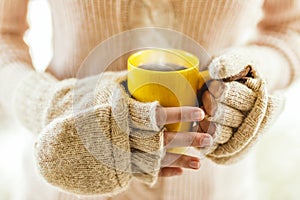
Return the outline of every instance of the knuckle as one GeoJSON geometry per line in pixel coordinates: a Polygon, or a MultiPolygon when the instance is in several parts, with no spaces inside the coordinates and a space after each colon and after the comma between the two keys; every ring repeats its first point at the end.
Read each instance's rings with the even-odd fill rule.
{"type": "Polygon", "coordinates": [[[215,111],[215,109],[216,105],[215,100],[212,95],[208,92],[207,92],[203,95],[203,99],[202,99],[205,111],[208,113],[206,114],[212,115],[215,111]]]}
{"type": "Polygon", "coordinates": [[[207,92],[206,90],[203,94],[202,99],[203,103],[207,103],[208,98],[209,94],[208,90],[207,92]]]}
{"type": "Polygon", "coordinates": [[[168,145],[172,140],[172,133],[170,132],[164,132],[164,134],[163,138],[164,138],[163,142],[164,146],[168,145]]]}
{"type": "Polygon", "coordinates": [[[164,132],[163,139],[163,143],[165,147],[168,143],[168,132],[164,132]]]}
{"type": "Polygon", "coordinates": [[[183,144],[181,145],[188,146],[191,144],[192,144],[194,137],[189,134],[185,134],[185,135],[182,140],[181,142],[183,144]]]}
{"type": "Polygon", "coordinates": [[[197,136],[195,138],[195,145],[200,146],[202,144],[203,138],[203,134],[197,134],[197,136]]]}
{"type": "Polygon", "coordinates": [[[164,125],[166,121],[167,117],[167,111],[166,109],[162,107],[158,107],[156,111],[156,121],[158,125],[164,125]]]}
{"type": "Polygon", "coordinates": [[[189,162],[190,158],[189,156],[183,155],[181,159],[181,162],[182,166],[187,166],[188,164],[187,163],[189,162]]]}
{"type": "Polygon", "coordinates": [[[174,166],[176,166],[180,167],[184,166],[185,160],[184,161],[184,156],[183,155],[179,157],[173,162],[174,166]]]}
{"type": "Polygon", "coordinates": [[[210,84],[208,89],[213,96],[217,98],[221,96],[224,91],[225,87],[224,83],[220,81],[212,81],[211,84],[210,84]]]}
{"type": "Polygon", "coordinates": [[[200,122],[199,125],[202,131],[207,132],[209,124],[210,123],[206,120],[204,120],[200,122]]]}
{"type": "Polygon", "coordinates": [[[183,117],[185,116],[181,113],[184,111],[180,110],[179,111],[175,113],[175,118],[179,120],[182,120],[182,116],[183,117]]]}

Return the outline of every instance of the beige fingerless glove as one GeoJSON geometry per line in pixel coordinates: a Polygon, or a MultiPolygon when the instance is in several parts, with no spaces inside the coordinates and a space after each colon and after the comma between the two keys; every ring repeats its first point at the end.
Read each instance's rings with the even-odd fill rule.
{"type": "Polygon", "coordinates": [[[208,119],[216,124],[216,130],[215,143],[207,157],[219,164],[226,164],[238,161],[250,148],[257,140],[260,135],[266,131],[268,127],[277,117],[283,106],[283,98],[276,94],[269,94],[267,90],[266,83],[256,72],[254,68],[257,65],[254,60],[250,59],[251,55],[256,54],[252,51],[259,50],[254,47],[252,48],[243,48],[231,50],[214,59],[208,68],[213,79],[222,80],[224,84],[223,92],[221,96],[217,98],[217,110],[214,116],[208,119]]]}
{"type": "Polygon", "coordinates": [[[19,88],[15,97],[17,115],[24,125],[36,133],[40,133],[35,145],[35,152],[38,169],[41,175],[51,184],[69,192],[80,194],[103,194],[112,195],[126,189],[133,176],[144,182],[151,185],[155,183],[159,172],[162,155],[162,133],[156,124],[155,113],[158,103],[141,103],[134,100],[129,97],[120,83],[126,79],[126,72],[113,73],[109,71],[98,76],[90,77],[81,80],[71,79],[59,81],[49,74],[35,72],[25,79],[19,88]]]}

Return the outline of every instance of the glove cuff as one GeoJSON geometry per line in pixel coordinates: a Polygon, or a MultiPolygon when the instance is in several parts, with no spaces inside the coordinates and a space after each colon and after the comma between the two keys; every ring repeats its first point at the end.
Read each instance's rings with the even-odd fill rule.
{"type": "Polygon", "coordinates": [[[142,103],[130,98],[128,103],[129,107],[129,114],[131,119],[131,123],[132,127],[139,129],[154,131],[159,131],[161,128],[157,125],[156,118],[156,110],[160,103],[156,102],[146,103],[142,103]]]}
{"type": "Polygon", "coordinates": [[[257,76],[256,72],[253,68],[253,66],[257,66],[258,62],[253,59],[252,56],[248,56],[254,54],[255,50],[255,49],[251,48],[247,47],[249,48],[239,47],[241,48],[237,48],[229,49],[225,51],[219,56],[217,56],[213,59],[208,68],[209,68],[210,76],[214,79],[218,79],[223,80],[227,82],[237,80],[241,78],[242,77],[250,76],[254,78],[258,77],[257,76]]]}
{"type": "Polygon", "coordinates": [[[163,131],[155,132],[151,131],[137,130],[131,130],[130,138],[131,156],[132,170],[133,176],[145,183],[151,186],[156,183],[159,171],[160,171],[161,161],[163,157],[163,131]]]}

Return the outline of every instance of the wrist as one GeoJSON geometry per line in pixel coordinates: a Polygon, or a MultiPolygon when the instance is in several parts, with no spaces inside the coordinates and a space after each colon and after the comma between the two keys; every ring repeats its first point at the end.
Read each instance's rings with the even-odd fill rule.
{"type": "Polygon", "coordinates": [[[3,107],[6,112],[10,113],[13,109],[13,104],[12,104],[14,96],[18,87],[23,80],[33,71],[31,65],[21,63],[19,64],[8,65],[0,69],[0,90],[2,95],[0,95],[0,103],[3,107]]]}
{"type": "Polygon", "coordinates": [[[12,106],[17,118],[21,121],[23,125],[27,127],[30,130],[36,133],[41,130],[45,119],[44,115],[55,89],[54,85],[58,82],[54,77],[48,74],[44,73],[40,73],[33,71],[24,77],[18,84],[15,90],[12,101],[12,106]]]}

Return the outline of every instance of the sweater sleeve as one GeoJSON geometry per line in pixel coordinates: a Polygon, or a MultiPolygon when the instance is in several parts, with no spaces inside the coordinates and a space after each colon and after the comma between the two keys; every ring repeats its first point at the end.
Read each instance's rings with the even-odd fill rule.
{"type": "Polygon", "coordinates": [[[28,47],[24,41],[23,36],[28,27],[26,19],[27,12],[28,0],[2,0],[0,4],[0,89],[1,93],[6,95],[0,95],[0,104],[9,112],[11,112],[11,104],[14,91],[20,81],[27,73],[33,69],[28,47]]]}
{"type": "Polygon", "coordinates": [[[263,16],[257,26],[257,30],[254,36],[250,38],[248,42],[239,46],[233,46],[218,53],[215,57],[221,56],[224,54],[232,54],[232,55],[245,57],[247,62],[256,67],[256,69],[262,78],[268,82],[272,81],[272,86],[267,85],[269,90],[272,91],[285,88],[292,84],[300,75],[300,18],[300,2],[296,0],[265,0],[262,6],[263,16]],[[274,83],[274,76],[277,81],[274,83]]]}
{"type": "Polygon", "coordinates": [[[283,67],[279,65],[286,65],[286,69],[282,72],[289,75],[289,81],[287,85],[291,84],[296,78],[299,78],[300,72],[300,25],[300,2],[297,0],[265,0],[263,7],[263,17],[261,21],[258,25],[258,31],[255,37],[251,40],[250,44],[255,45],[261,47],[261,51],[257,49],[255,55],[261,64],[265,64],[271,68],[283,67]]]}
{"type": "Polygon", "coordinates": [[[130,99],[119,83],[118,77],[125,77],[120,73],[106,73],[102,75],[101,82],[97,84],[99,76],[91,77],[82,80],[70,79],[59,81],[49,74],[36,72],[33,67],[28,47],[24,41],[23,36],[28,27],[26,19],[28,0],[1,0],[0,7],[0,92],[0,102],[8,112],[15,111],[17,117],[23,125],[33,132],[37,133],[37,140],[35,146],[36,163],[39,171],[46,181],[59,188],[76,194],[101,194],[112,195],[126,189],[131,179],[135,177],[143,182],[150,184],[155,182],[160,166],[162,143],[162,134],[156,125],[155,116],[156,102],[144,104],[130,99]],[[137,137],[137,130],[146,130],[147,138],[143,137],[144,131],[137,137]],[[147,144],[149,148],[143,148],[147,144]]]}

